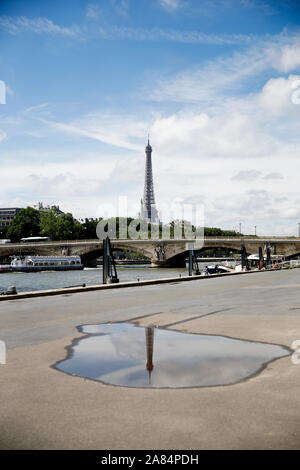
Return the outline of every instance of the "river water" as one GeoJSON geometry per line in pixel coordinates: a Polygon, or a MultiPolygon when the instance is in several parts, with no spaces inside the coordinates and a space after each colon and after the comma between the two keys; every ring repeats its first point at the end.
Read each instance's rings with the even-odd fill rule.
{"type": "MultiPolygon", "coordinates": [[[[15,286],[18,292],[22,292],[60,288],[82,285],[82,284],[93,285],[102,284],[102,267],[97,268],[87,268],[77,271],[45,271],[34,273],[0,273],[0,292],[4,291],[10,286],[15,286]]],[[[188,268],[153,268],[149,265],[133,265],[131,266],[117,266],[118,275],[120,282],[166,278],[188,276],[188,268]]],[[[199,268],[202,271],[207,263],[199,263],[199,268]]],[[[208,263],[211,265],[216,263],[208,263]]]]}

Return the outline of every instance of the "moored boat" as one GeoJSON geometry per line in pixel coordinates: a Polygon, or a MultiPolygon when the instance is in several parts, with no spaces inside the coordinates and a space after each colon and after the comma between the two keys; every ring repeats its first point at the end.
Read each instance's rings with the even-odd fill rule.
{"type": "Polygon", "coordinates": [[[234,268],[222,265],[217,265],[217,264],[215,265],[211,265],[206,267],[206,273],[209,274],[227,273],[235,271],[234,270],[234,268]]]}
{"type": "Polygon", "coordinates": [[[26,256],[15,256],[13,257],[10,265],[0,265],[0,273],[7,272],[28,272],[49,271],[82,270],[84,266],[81,261],[80,256],[33,256],[30,255],[26,256]]]}

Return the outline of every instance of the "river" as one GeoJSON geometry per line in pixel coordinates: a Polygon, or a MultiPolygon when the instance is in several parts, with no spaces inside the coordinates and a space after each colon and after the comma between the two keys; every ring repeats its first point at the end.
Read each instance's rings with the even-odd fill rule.
{"type": "MultiPolygon", "coordinates": [[[[10,286],[15,286],[18,292],[22,292],[60,288],[81,285],[83,284],[90,285],[102,284],[102,267],[98,268],[87,268],[77,271],[45,271],[33,273],[0,273],[0,292],[4,291],[10,286]]],[[[188,269],[182,268],[153,268],[149,265],[133,265],[131,266],[117,266],[118,275],[120,282],[177,277],[182,276],[188,276],[188,269]]],[[[199,263],[200,270],[203,270],[206,263],[199,263]]]]}

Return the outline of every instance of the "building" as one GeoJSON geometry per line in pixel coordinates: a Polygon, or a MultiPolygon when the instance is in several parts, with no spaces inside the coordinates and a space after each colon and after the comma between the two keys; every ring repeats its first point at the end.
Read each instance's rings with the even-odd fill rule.
{"type": "Polygon", "coordinates": [[[33,207],[40,212],[50,211],[50,210],[54,211],[57,215],[62,215],[63,213],[63,211],[61,211],[58,205],[54,205],[50,206],[50,205],[45,206],[44,207],[43,202],[37,202],[39,203],[33,206],[33,207]]]}
{"type": "Polygon", "coordinates": [[[152,148],[149,142],[149,137],[148,139],[148,143],[145,149],[146,157],[145,167],[145,171],[144,194],[141,200],[141,205],[140,218],[145,219],[149,222],[159,223],[159,219],[158,212],[155,205],[155,200],[153,184],[152,161],[152,148]]]}
{"type": "Polygon", "coordinates": [[[0,208],[0,228],[2,228],[10,225],[12,222],[14,218],[20,210],[20,208],[0,208]]]}

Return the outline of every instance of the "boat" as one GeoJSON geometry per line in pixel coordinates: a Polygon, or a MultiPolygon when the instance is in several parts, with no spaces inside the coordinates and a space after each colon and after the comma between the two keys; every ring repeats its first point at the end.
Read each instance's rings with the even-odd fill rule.
{"type": "Polygon", "coordinates": [[[11,264],[5,265],[0,265],[0,273],[7,272],[28,272],[51,271],[79,270],[81,270],[84,268],[80,256],[35,256],[29,255],[27,256],[13,256],[12,259],[11,264]]]}
{"type": "Polygon", "coordinates": [[[210,274],[227,273],[235,271],[234,270],[234,269],[227,266],[221,265],[210,265],[212,266],[207,266],[206,271],[209,275],[210,274]]]}

